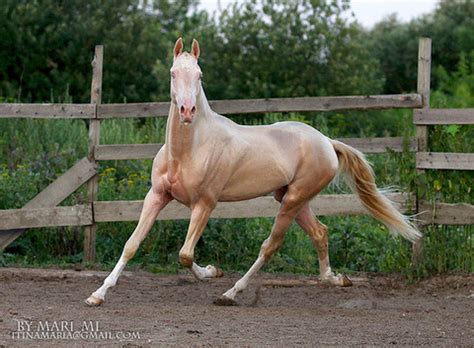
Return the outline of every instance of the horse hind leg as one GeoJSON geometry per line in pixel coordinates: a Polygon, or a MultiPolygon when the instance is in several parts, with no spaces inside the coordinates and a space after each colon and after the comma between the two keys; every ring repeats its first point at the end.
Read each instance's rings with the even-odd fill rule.
{"type": "Polygon", "coordinates": [[[274,253],[280,248],[283,243],[284,237],[291,223],[294,219],[304,203],[298,195],[293,194],[287,195],[286,190],[279,192],[284,195],[280,209],[277,215],[269,237],[262,243],[261,249],[258,258],[244,276],[236,282],[234,286],[226,292],[218,299],[214,303],[218,305],[235,305],[235,298],[238,293],[246,289],[250,280],[261,268],[264,264],[268,262],[274,253]]]}
{"type": "Polygon", "coordinates": [[[337,286],[351,286],[352,282],[346,275],[340,274],[336,275],[332,272],[329,261],[328,244],[328,231],[327,227],[314,217],[314,214],[307,202],[296,218],[296,221],[301,228],[308,234],[314,245],[318,255],[321,280],[337,286]]]}

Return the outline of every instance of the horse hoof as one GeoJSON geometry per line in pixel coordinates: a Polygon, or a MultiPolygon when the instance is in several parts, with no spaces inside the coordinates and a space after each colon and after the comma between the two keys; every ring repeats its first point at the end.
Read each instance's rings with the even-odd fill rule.
{"type": "Polygon", "coordinates": [[[100,306],[104,301],[105,300],[96,297],[92,295],[87,299],[86,298],[85,302],[88,306],[95,307],[100,306]]]}
{"type": "Polygon", "coordinates": [[[222,306],[236,306],[238,305],[237,302],[232,299],[229,298],[224,296],[221,296],[213,302],[215,305],[222,306]]]}
{"type": "Polygon", "coordinates": [[[223,270],[217,267],[215,267],[216,271],[216,273],[215,277],[218,278],[219,278],[224,276],[224,272],[222,271],[223,270]]]}
{"type": "Polygon", "coordinates": [[[342,275],[341,280],[342,287],[348,287],[353,285],[353,283],[351,279],[346,275],[342,275]]]}
{"type": "Polygon", "coordinates": [[[224,275],[223,271],[219,268],[212,265],[209,265],[205,268],[208,268],[206,269],[212,273],[210,274],[215,274],[210,278],[219,278],[223,276],[224,275]]]}

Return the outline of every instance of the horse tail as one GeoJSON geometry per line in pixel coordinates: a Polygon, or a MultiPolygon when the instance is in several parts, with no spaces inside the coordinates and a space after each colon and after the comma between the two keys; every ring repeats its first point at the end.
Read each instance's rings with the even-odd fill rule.
{"type": "Polygon", "coordinates": [[[421,234],[414,224],[409,221],[407,217],[400,213],[393,205],[391,201],[380,192],[376,186],[373,170],[370,165],[361,152],[341,142],[332,139],[331,141],[339,160],[339,171],[343,173],[348,184],[351,188],[353,192],[357,194],[362,203],[374,217],[386,225],[393,234],[399,234],[408,240],[413,242],[421,238],[421,234]]]}

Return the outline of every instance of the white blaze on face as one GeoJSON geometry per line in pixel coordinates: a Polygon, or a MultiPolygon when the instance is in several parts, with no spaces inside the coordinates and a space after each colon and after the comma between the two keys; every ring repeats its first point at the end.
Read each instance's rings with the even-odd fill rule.
{"type": "Polygon", "coordinates": [[[199,47],[197,41],[193,41],[192,53],[182,53],[182,40],[178,39],[175,46],[174,53],[174,62],[170,71],[171,75],[171,96],[172,100],[177,106],[182,122],[186,124],[192,122],[197,110],[196,109],[196,101],[201,89],[201,84],[200,82],[202,73],[198,65],[199,47]]]}

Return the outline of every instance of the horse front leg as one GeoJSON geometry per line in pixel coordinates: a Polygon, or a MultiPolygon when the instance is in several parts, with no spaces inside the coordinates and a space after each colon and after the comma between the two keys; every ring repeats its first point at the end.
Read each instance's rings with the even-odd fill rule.
{"type": "Polygon", "coordinates": [[[196,245],[204,230],[215,204],[208,204],[200,202],[192,208],[190,223],[185,241],[179,253],[179,259],[181,264],[185,267],[189,268],[191,272],[197,279],[202,280],[209,278],[221,277],[223,273],[220,269],[214,266],[210,265],[206,267],[202,267],[193,262],[194,256],[194,250],[196,245]]]}
{"type": "Polygon", "coordinates": [[[143,208],[137,225],[134,231],[126,243],[120,258],[113,270],[105,280],[102,286],[93,293],[90,297],[85,300],[86,304],[90,306],[99,306],[104,302],[107,290],[115,285],[120,275],[127,263],[135,254],[140,244],[144,239],[153,225],[159,213],[173,198],[166,192],[156,192],[152,187],[145,198],[143,208]]]}

